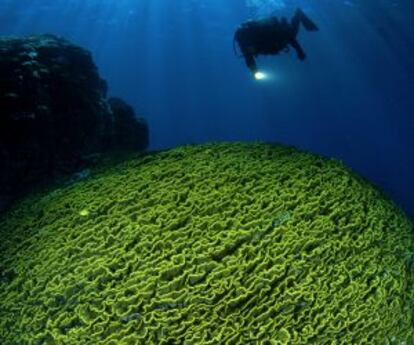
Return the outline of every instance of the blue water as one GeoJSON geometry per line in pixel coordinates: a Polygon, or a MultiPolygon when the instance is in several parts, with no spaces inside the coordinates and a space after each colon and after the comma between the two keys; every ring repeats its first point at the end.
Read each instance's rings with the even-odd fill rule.
{"type": "Polygon", "coordinates": [[[65,37],[91,51],[103,77],[108,81],[110,95],[120,96],[133,105],[137,113],[147,119],[150,125],[152,149],[172,147],[186,143],[198,143],[215,140],[259,140],[286,143],[321,154],[338,158],[380,187],[414,218],[414,2],[410,0],[320,0],[316,1],[282,0],[55,0],[0,0],[0,34],[54,33],[65,37]],[[259,59],[258,63],[269,75],[268,79],[260,82],[253,80],[242,60],[234,55],[232,41],[235,28],[247,19],[273,14],[290,16],[298,5],[321,27],[318,33],[300,32],[299,38],[309,58],[302,64],[293,53],[259,59]]]}

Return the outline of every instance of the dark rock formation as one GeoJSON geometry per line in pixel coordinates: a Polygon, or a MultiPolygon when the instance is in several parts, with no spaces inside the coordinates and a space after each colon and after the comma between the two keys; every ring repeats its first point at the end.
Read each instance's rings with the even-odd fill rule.
{"type": "Polygon", "coordinates": [[[120,101],[112,102],[113,111],[106,98],[107,89],[106,82],[101,78],[89,52],[61,38],[50,35],[42,35],[23,38],[0,38],[0,210],[15,196],[20,194],[41,180],[52,180],[55,176],[76,171],[85,167],[85,158],[103,150],[143,150],[147,145],[148,135],[145,123],[135,118],[132,108],[120,101]],[[124,137],[120,131],[125,130],[124,137]]]}
{"type": "Polygon", "coordinates": [[[148,136],[148,126],[144,119],[136,117],[133,108],[119,98],[110,98],[108,102],[111,108],[113,115],[113,130],[112,134],[113,138],[112,142],[112,146],[117,149],[141,150],[147,147],[149,139],[148,136]]]}

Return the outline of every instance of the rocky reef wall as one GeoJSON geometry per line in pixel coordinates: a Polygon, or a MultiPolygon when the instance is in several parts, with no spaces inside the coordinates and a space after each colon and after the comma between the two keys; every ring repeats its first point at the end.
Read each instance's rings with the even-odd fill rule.
{"type": "Polygon", "coordinates": [[[88,163],[88,159],[98,153],[110,150],[144,150],[148,145],[148,128],[144,120],[136,117],[132,108],[120,99],[107,100],[107,84],[99,75],[90,53],[64,39],[51,35],[39,35],[21,38],[17,37],[0,38],[0,210],[14,198],[29,189],[39,181],[52,180],[58,175],[71,173],[81,169],[88,163]]]}

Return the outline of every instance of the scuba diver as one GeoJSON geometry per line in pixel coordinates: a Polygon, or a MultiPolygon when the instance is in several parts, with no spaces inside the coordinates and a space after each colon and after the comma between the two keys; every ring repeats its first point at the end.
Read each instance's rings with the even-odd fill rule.
{"type": "Polygon", "coordinates": [[[280,20],[274,16],[257,20],[248,21],[242,24],[236,31],[234,37],[234,42],[238,43],[241,53],[245,60],[247,66],[256,77],[258,71],[255,58],[259,55],[275,55],[282,51],[288,51],[290,45],[296,52],[298,57],[302,62],[306,57],[305,53],[297,39],[298,30],[301,23],[307,31],[317,31],[318,28],[314,22],[309,19],[301,9],[297,9],[290,22],[283,16],[280,20]]]}

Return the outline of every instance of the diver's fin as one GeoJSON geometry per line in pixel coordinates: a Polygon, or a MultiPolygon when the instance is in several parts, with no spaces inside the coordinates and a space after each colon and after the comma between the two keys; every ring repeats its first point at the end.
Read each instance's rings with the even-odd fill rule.
{"type": "Polygon", "coordinates": [[[300,9],[297,9],[295,15],[297,15],[299,18],[301,23],[305,28],[308,31],[318,31],[319,29],[317,25],[300,9]]]}

